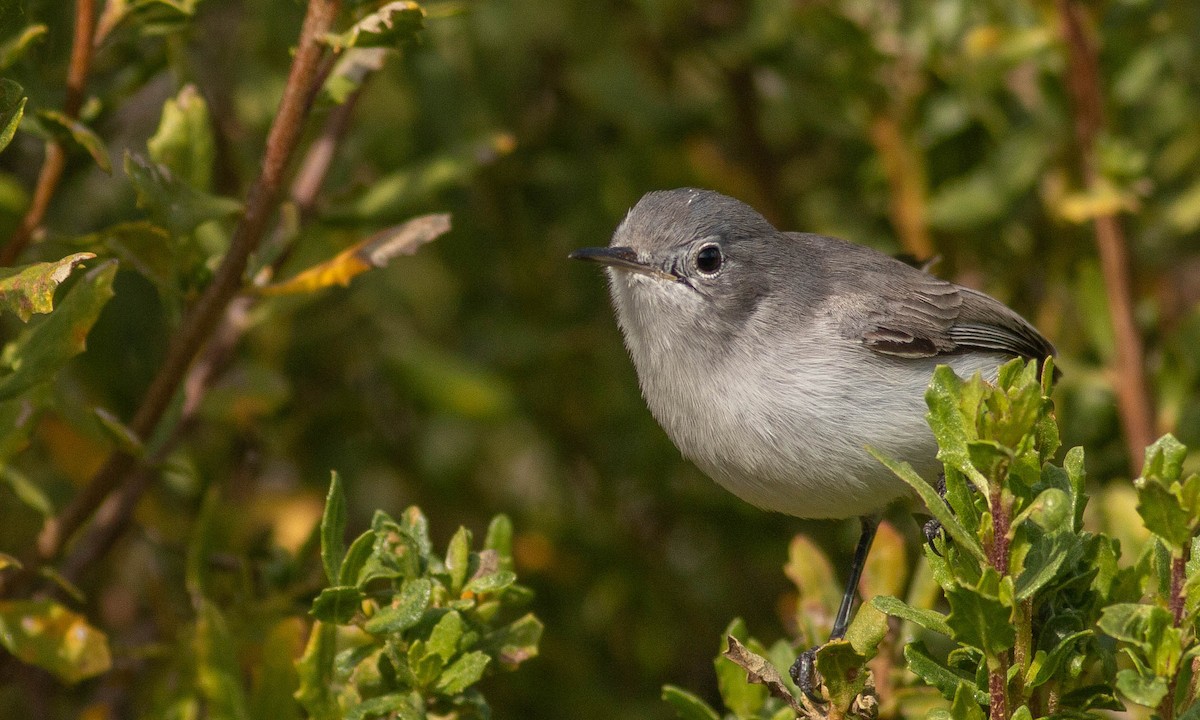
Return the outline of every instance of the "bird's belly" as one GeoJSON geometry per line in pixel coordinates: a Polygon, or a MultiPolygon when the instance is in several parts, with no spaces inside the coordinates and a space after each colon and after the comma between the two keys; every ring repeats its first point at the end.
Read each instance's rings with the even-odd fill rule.
{"type": "MultiPolygon", "coordinates": [[[[792,360],[791,365],[732,363],[740,372],[720,371],[706,387],[677,387],[665,393],[642,387],[655,416],[682,453],[717,482],[742,499],[762,508],[805,518],[839,518],[872,513],[912,491],[865,450],[869,446],[895,459],[907,462],[929,480],[938,470],[935,441],[925,421],[924,392],[937,361],[883,359],[867,351],[850,362],[792,360]]],[[[978,362],[958,363],[960,375],[980,369],[978,362]]],[[[983,367],[994,375],[996,364],[985,360],[983,367]]]]}

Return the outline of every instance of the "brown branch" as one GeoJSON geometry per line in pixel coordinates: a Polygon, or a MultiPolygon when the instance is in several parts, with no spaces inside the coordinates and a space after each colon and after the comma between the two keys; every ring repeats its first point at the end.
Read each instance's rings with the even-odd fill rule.
{"type": "MultiPolygon", "coordinates": [[[[319,39],[329,30],[340,6],[340,0],[310,0],[298,44],[277,113],[268,134],[260,174],[249,191],[244,213],[234,232],[229,249],[216,272],[213,280],[190,311],[169,346],[166,357],[129,425],[135,435],[143,440],[151,437],[174,397],[196,355],[220,322],[230,302],[243,285],[243,277],[250,254],[260,245],[283,185],[285,169],[298,143],[311,102],[313,80],[320,77],[324,49],[319,39]]],[[[48,521],[39,536],[37,546],[39,556],[44,562],[59,555],[67,541],[87,518],[93,514],[108,495],[122,483],[134,465],[134,458],[124,452],[115,452],[59,516],[48,521]]]]}
{"type": "MultiPolygon", "coordinates": [[[[38,176],[30,204],[11,238],[0,253],[0,266],[11,266],[27,246],[42,223],[52,198],[62,177],[66,162],[66,148],[63,140],[56,138],[47,141],[44,159],[38,176]]],[[[93,46],[92,42],[95,26],[94,0],[76,0],[74,33],[66,81],[66,92],[62,113],[72,120],[77,117],[84,100],[86,80],[89,72],[93,46]]]]}
{"type": "MultiPolygon", "coordinates": [[[[214,380],[226,370],[238,343],[250,326],[250,313],[259,298],[254,295],[244,294],[236,297],[228,304],[222,319],[200,356],[191,366],[183,382],[184,398],[181,416],[170,436],[149,460],[140,462],[132,470],[131,479],[126,481],[100,505],[86,531],[61,564],[61,574],[76,583],[82,572],[107,553],[123,533],[142,495],[151,485],[158,466],[194,425],[201,401],[214,380]]],[[[295,174],[289,194],[302,221],[312,217],[320,190],[336,155],[335,151],[349,127],[355,104],[362,87],[331,112],[320,134],[309,147],[295,174]]],[[[253,279],[256,285],[264,285],[271,280],[288,255],[287,249],[253,279]]]]}
{"type": "MultiPolygon", "coordinates": [[[[1154,439],[1154,415],[1146,382],[1142,341],[1134,318],[1127,244],[1120,222],[1115,213],[1106,213],[1093,218],[1099,258],[1107,293],[1109,314],[1116,341],[1113,384],[1127,442],[1131,474],[1139,475],[1145,449],[1154,439]]],[[[1067,49],[1068,70],[1066,79],[1073,106],[1075,133],[1083,182],[1089,190],[1094,190],[1101,180],[1096,157],[1096,142],[1104,124],[1102,96],[1097,52],[1084,27],[1083,11],[1075,0],[1056,0],[1067,49]]]]}

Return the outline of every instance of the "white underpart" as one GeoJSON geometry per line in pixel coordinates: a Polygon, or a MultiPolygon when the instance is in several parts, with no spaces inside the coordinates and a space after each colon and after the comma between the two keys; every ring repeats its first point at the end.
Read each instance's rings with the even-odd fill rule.
{"type": "MultiPolygon", "coordinates": [[[[802,337],[798,325],[752,328],[733,339],[717,361],[696,342],[697,335],[689,323],[663,322],[667,318],[704,318],[703,299],[684,285],[610,269],[610,284],[620,326],[637,371],[642,393],[652,413],[684,456],[733,494],[761,508],[807,518],[840,518],[871,513],[911,493],[911,489],[866,452],[867,445],[911,465],[927,479],[937,478],[936,442],[925,420],[924,394],[935,366],[946,363],[964,378],[978,372],[993,379],[1004,355],[961,354],[924,359],[909,359],[880,355],[836,331],[828,320],[806,328],[802,337]]],[[[755,315],[759,324],[772,321],[755,315]]]]}

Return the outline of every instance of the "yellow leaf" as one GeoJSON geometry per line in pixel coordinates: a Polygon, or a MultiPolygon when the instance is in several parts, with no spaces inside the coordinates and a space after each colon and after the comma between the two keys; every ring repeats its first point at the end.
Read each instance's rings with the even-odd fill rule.
{"type": "Polygon", "coordinates": [[[1083,192],[1066,194],[1059,199],[1054,209],[1059,216],[1071,222],[1084,223],[1099,217],[1115,215],[1121,212],[1138,210],[1138,202],[1132,195],[1122,192],[1107,182],[1100,182],[1093,189],[1083,192]]]}
{"type": "Polygon", "coordinates": [[[446,214],[432,214],[414,218],[400,225],[384,229],[326,261],[305,270],[288,280],[261,288],[260,294],[270,296],[313,292],[334,285],[347,286],[352,278],[372,268],[384,267],[394,256],[414,254],[417,249],[450,230],[450,216],[446,214]]]}

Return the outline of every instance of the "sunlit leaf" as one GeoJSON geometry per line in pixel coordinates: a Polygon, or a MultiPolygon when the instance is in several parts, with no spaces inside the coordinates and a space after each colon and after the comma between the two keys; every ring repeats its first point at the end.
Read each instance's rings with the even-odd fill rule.
{"type": "Polygon", "coordinates": [[[19,660],[48,670],[65,682],[72,683],[107,672],[112,662],[107,638],[104,633],[90,625],[84,617],[51,600],[1,600],[0,605],[0,643],[19,660]]]}
{"type": "Polygon", "coordinates": [[[155,133],[147,142],[147,149],[152,160],[167,168],[174,177],[201,191],[207,191],[211,184],[213,163],[216,153],[212,129],[207,104],[194,86],[189,84],[184,86],[175,98],[170,98],[164,103],[159,125],[155,133]]]}
{"type": "Polygon", "coordinates": [[[23,88],[17,83],[5,78],[0,78],[0,152],[4,149],[11,141],[22,119],[27,101],[23,88]]]}
{"type": "Polygon", "coordinates": [[[342,34],[327,34],[324,41],[337,51],[357,47],[396,47],[408,41],[423,27],[425,12],[416,2],[406,1],[388,2],[357,22],[342,34]]]}
{"type": "Polygon", "coordinates": [[[430,603],[433,587],[431,581],[425,577],[407,582],[397,597],[390,606],[382,608],[362,625],[367,632],[381,635],[401,632],[415,626],[422,618],[430,603]]]}
{"type": "Polygon", "coordinates": [[[0,376],[0,400],[11,399],[32,386],[51,379],[67,361],[85,349],[87,335],[106,303],[113,296],[112,283],[118,266],[111,260],[91,270],[73,285],[57,309],[36,323],[32,323],[5,350],[3,360],[9,371],[0,376]]]}
{"type": "Polygon", "coordinates": [[[75,267],[86,260],[94,258],[96,254],[84,252],[72,254],[54,262],[45,262],[11,268],[0,268],[0,305],[16,314],[23,322],[27,322],[33,314],[50,313],[53,309],[54,294],[60,284],[67,279],[75,267]]]}
{"type": "Polygon", "coordinates": [[[541,621],[532,614],[527,614],[506,626],[492,632],[483,639],[481,647],[497,657],[498,661],[508,668],[514,668],[523,662],[538,655],[538,644],[544,627],[541,621]]]}
{"type": "Polygon", "coordinates": [[[951,609],[945,621],[952,631],[952,637],[960,642],[980,649],[991,659],[998,658],[1001,653],[1012,647],[1016,639],[1015,630],[1011,621],[1011,610],[1003,605],[999,599],[985,595],[982,591],[972,588],[956,588],[945,593],[951,609]]]}
{"type": "Polygon", "coordinates": [[[436,214],[417,217],[403,224],[381,231],[340,253],[333,258],[305,270],[288,280],[262,288],[261,293],[269,296],[300,293],[308,293],[334,285],[347,286],[352,278],[370,269],[384,267],[396,256],[413,254],[423,245],[450,230],[450,215],[436,214]]]}
{"type": "Polygon", "coordinates": [[[52,516],[55,509],[43,490],[15,467],[9,465],[0,468],[0,479],[23,504],[37,512],[45,518],[52,516]]]}
{"type": "MultiPolygon", "coordinates": [[[[756,716],[768,696],[768,690],[765,685],[748,682],[746,671],[723,654],[718,655],[714,662],[719,692],[724,706],[738,718],[747,718],[756,716]]],[[[725,629],[723,637],[733,637],[743,642],[748,641],[748,632],[744,622],[739,618],[731,622],[725,629]]]]}
{"type": "Polygon", "coordinates": [[[43,126],[53,134],[61,138],[68,138],[88,152],[102,171],[112,174],[112,166],[107,149],[102,139],[89,127],[81,121],[56,110],[42,110],[36,114],[43,126]]]}

